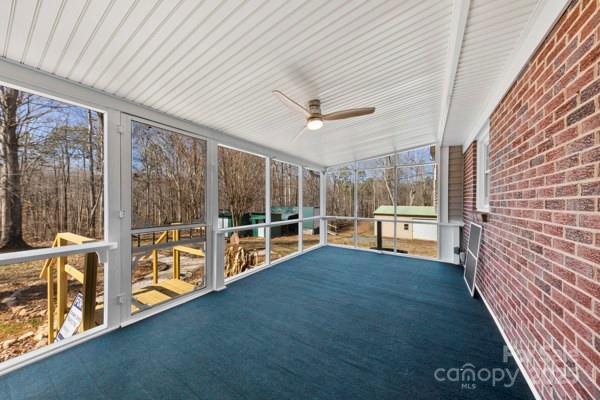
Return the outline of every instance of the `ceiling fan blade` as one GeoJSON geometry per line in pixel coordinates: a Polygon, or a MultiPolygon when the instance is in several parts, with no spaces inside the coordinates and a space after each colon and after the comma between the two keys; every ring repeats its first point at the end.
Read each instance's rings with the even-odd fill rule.
{"type": "Polygon", "coordinates": [[[272,92],[275,97],[276,97],[289,108],[297,112],[299,112],[303,114],[305,118],[307,118],[311,115],[308,110],[307,110],[299,104],[290,98],[280,91],[276,90],[272,91],[272,92]]]}
{"type": "Polygon", "coordinates": [[[322,116],[323,120],[337,120],[344,119],[361,116],[370,114],[374,113],[375,109],[374,107],[370,107],[366,108],[360,108],[344,110],[330,113],[326,114],[322,116]]]}
{"type": "Polygon", "coordinates": [[[300,138],[307,130],[307,126],[304,126],[300,132],[293,138],[292,143],[296,143],[300,138]]]}

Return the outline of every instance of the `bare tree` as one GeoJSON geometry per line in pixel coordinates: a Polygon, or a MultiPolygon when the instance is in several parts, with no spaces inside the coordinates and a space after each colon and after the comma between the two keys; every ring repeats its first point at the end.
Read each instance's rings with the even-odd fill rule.
{"type": "Polygon", "coordinates": [[[102,131],[100,127],[101,113],[90,114],[85,109],[0,85],[0,251],[22,250],[34,246],[47,246],[57,232],[67,230],[75,230],[80,234],[102,235],[97,226],[102,217],[98,210],[102,205],[102,131]]]}
{"type": "Polygon", "coordinates": [[[177,223],[191,223],[203,220],[205,211],[206,149],[206,141],[163,129],[134,122],[132,137],[132,187],[133,219],[132,223],[135,228],[166,225],[177,223]]]}
{"type": "Polygon", "coordinates": [[[93,145],[94,131],[94,123],[92,115],[92,110],[87,109],[88,121],[88,152],[89,182],[89,191],[90,189],[88,218],[91,236],[95,238],[96,232],[96,192],[95,174],[94,163],[94,149],[93,145]]]}
{"type": "Polygon", "coordinates": [[[29,247],[23,238],[22,227],[21,169],[19,163],[19,145],[18,128],[20,123],[18,113],[18,109],[24,99],[18,90],[2,86],[0,90],[0,98],[1,116],[0,133],[2,157],[2,170],[0,178],[0,198],[1,208],[0,249],[9,250],[29,247]]]}
{"type": "Polygon", "coordinates": [[[236,227],[241,224],[244,215],[252,211],[260,212],[264,210],[265,197],[264,193],[265,177],[265,162],[263,158],[257,156],[227,148],[219,147],[219,201],[220,209],[225,209],[231,213],[233,223],[236,227]]]}

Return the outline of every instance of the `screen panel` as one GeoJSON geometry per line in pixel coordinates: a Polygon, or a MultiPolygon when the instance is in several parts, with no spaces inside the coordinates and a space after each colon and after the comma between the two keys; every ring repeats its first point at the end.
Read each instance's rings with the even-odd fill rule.
{"type": "Polygon", "coordinates": [[[476,258],[478,257],[479,247],[481,232],[481,228],[479,225],[473,224],[472,223],[471,227],[468,245],[468,248],[471,252],[476,258]]]}
{"type": "Polygon", "coordinates": [[[465,262],[464,271],[464,278],[470,292],[471,296],[474,296],[475,288],[475,283],[478,261],[478,255],[479,251],[482,227],[476,224],[471,224],[468,245],[465,262]]]}
{"type": "Polygon", "coordinates": [[[475,272],[477,263],[477,259],[469,252],[467,252],[464,275],[465,281],[472,296],[474,294],[475,272]]]}

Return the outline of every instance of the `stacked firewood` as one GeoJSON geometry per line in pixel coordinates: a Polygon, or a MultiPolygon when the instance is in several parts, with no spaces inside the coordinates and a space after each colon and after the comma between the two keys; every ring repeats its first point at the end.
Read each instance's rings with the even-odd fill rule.
{"type": "Polygon", "coordinates": [[[235,232],[231,237],[228,245],[225,251],[224,263],[225,277],[232,277],[257,265],[257,261],[258,255],[256,250],[248,250],[241,246],[240,243],[239,237],[235,232]]]}

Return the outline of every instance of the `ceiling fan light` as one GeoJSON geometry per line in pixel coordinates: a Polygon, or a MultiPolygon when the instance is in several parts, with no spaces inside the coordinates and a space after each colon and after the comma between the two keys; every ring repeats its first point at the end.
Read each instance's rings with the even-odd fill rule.
{"type": "Polygon", "coordinates": [[[307,122],[307,128],[310,130],[317,130],[323,127],[323,123],[322,119],[318,118],[309,118],[307,122]]]}

